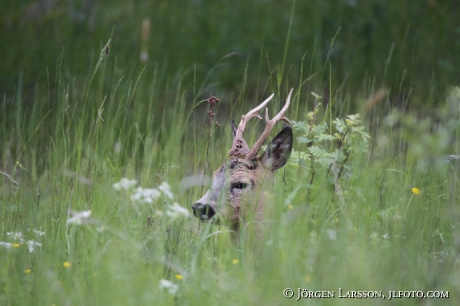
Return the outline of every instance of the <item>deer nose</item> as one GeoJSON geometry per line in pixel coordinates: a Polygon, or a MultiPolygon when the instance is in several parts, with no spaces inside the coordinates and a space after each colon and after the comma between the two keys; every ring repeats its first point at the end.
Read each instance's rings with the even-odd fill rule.
{"type": "Polygon", "coordinates": [[[215,211],[210,205],[201,203],[195,203],[192,207],[193,212],[194,216],[200,218],[201,221],[206,221],[210,219],[215,215],[215,211]]]}

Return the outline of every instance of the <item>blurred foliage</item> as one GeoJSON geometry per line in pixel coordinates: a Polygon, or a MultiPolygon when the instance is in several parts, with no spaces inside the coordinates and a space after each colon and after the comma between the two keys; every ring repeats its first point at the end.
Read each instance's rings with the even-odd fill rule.
{"type": "Polygon", "coordinates": [[[49,83],[52,91],[56,86],[55,81],[57,68],[62,59],[63,76],[69,79],[73,76],[85,74],[92,70],[100,49],[116,24],[110,54],[116,58],[116,66],[127,74],[138,75],[144,65],[140,58],[142,20],[150,18],[150,35],[146,46],[149,58],[146,74],[152,75],[156,63],[167,77],[177,75],[193,84],[195,66],[197,80],[203,79],[216,62],[225,55],[235,52],[239,54],[226,60],[227,66],[213,72],[211,81],[220,82],[213,92],[240,92],[243,75],[247,69],[247,87],[252,96],[257,84],[265,84],[270,76],[270,71],[277,67],[278,80],[294,80],[298,82],[301,64],[304,69],[304,77],[317,74],[312,80],[315,91],[326,91],[331,79],[333,88],[345,82],[350,92],[355,93],[364,88],[369,92],[374,87],[389,87],[396,102],[411,96],[416,104],[438,103],[447,85],[457,85],[460,77],[460,38],[459,3],[455,1],[429,0],[402,1],[374,0],[364,2],[353,0],[309,1],[212,1],[190,0],[160,1],[136,1],[41,0],[37,1],[3,1],[0,5],[0,35],[1,47],[0,92],[8,97],[15,95],[19,82],[26,99],[30,99],[38,81],[42,87],[49,83]]]}
{"type": "MultiPolygon", "coordinates": [[[[459,10],[455,1],[415,0],[410,2],[376,0],[284,1],[131,1],[44,0],[38,1],[0,1],[0,203],[0,305],[201,305],[224,301],[233,305],[283,304],[282,290],[286,286],[316,290],[434,290],[450,291],[452,298],[460,295],[459,261],[460,165],[459,10]],[[227,229],[190,218],[178,219],[202,194],[203,188],[194,174],[208,174],[222,164],[230,147],[230,118],[239,116],[268,93],[276,93],[269,111],[274,112],[291,87],[295,88],[288,117],[295,121],[295,151],[288,166],[282,169],[267,199],[264,233],[257,237],[253,220],[247,222],[246,243],[241,250],[231,246],[227,229]],[[24,233],[24,238],[33,239],[34,229],[47,233],[35,243],[44,244],[33,253],[10,233],[24,233]],[[209,126],[205,100],[211,93],[220,99],[212,118],[222,124],[209,126]],[[361,107],[371,137],[368,154],[363,154],[368,136],[357,114],[361,107]],[[175,296],[163,289],[165,279],[181,287],[175,296]],[[181,188],[184,177],[198,182],[195,187],[181,188]],[[71,224],[84,216],[88,224],[71,224]],[[131,194],[117,191],[138,186],[131,194]]],[[[257,134],[257,123],[251,124],[244,137],[251,144],[257,134]]],[[[420,305],[420,299],[404,299],[404,305],[420,305]]],[[[320,304],[337,305],[332,298],[320,304]]],[[[454,306],[455,297],[445,301],[454,306]]]]}

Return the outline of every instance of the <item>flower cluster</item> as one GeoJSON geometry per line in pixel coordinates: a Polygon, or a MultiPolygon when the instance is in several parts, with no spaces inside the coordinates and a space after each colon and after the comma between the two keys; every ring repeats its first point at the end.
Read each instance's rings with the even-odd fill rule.
{"type": "Polygon", "coordinates": [[[35,249],[35,247],[41,247],[42,245],[41,243],[30,240],[28,242],[27,240],[27,245],[30,253],[32,253],[35,249]]]}
{"type": "MultiPolygon", "coordinates": [[[[41,231],[42,230],[33,229],[33,233],[38,236],[42,236],[45,235],[45,232],[41,231]]],[[[27,231],[30,231],[30,229],[27,229],[27,231]]]]}
{"type": "Polygon", "coordinates": [[[152,204],[154,202],[161,196],[161,192],[158,190],[154,188],[151,189],[147,188],[137,187],[134,191],[130,198],[133,202],[142,203],[152,204]]]}
{"type": "Polygon", "coordinates": [[[162,182],[161,185],[156,188],[145,188],[138,186],[137,188],[138,181],[133,179],[123,178],[118,182],[113,184],[113,188],[118,191],[122,191],[131,192],[132,188],[136,187],[132,192],[130,198],[133,202],[140,203],[152,204],[153,203],[162,196],[164,196],[173,201],[174,197],[170,185],[166,182],[162,182]]]}
{"type": "MultiPolygon", "coordinates": [[[[34,241],[35,240],[27,240],[22,232],[7,232],[6,235],[11,242],[8,242],[0,241],[0,246],[2,246],[7,249],[11,248],[11,247],[15,248],[19,248],[22,245],[27,245],[29,252],[30,253],[34,252],[35,248],[37,247],[41,247],[42,243],[34,241]]],[[[44,235],[46,233],[40,230],[34,229],[33,228],[32,232],[36,237],[40,237],[44,235]]],[[[27,229],[28,232],[30,232],[30,229],[27,229]]]]}
{"type": "Polygon", "coordinates": [[[114,184],[113,183],[113,188],[118,191],[125,190],[126,192],[138,184],[137,180],[131,180],[126,178],[122,178],[120,181],[114,184]]]}
{"type": "Polygon", "coordinates": [[[75,224],[79,225],[84,224],[91,223],[92,220],[89,218],[91,214],[91,210],[79,212],[70,210],[69,209],[69,213],[72,217],[67,220],[66,223],[69,224],[75,224]]]}
{"type": "Polygon", "coordinates": [[[159,288],[162,289],[166,289],[168,290],[170,294],[174,294],[179,290],[179,286],[176,284],[175,284],[168,280],[162,279],[160,281],[159,288]]]}
{"type": "MultiPolygon", "coordinates": [[[[165,199],[172,201],[174,200],[174,195],[171,190],[171,186],[165,181],[161,183],[158,187],[154,188],[144,188],[140,186],[136,187],[137,183],[137,180],[131,180],[126,178],[122,178],[120,182],[113,184],[113,188],[118,191],[124,190],[130,195],[130,199],[133,203],[140,204],[147,204],[151,205],[158,201],[162,197],[165,199]]],[[[183,207],[177,202],[173,202],[171,205],[167,205],[166,210],[166,215],[172,220],[190,217],[190,213],[189,210],[183,207]]],[[[164,214],[162,210],[156,209],[155,214],[161,216],[164,214]]]]}
{"type": "Polygon", "coordinates": [[[162,182],[162,183],[159,187],[158,185],[158,190],[159,190],[171,200],[172,200],[175,198],[170,190],[170,185],[166,182],[162,182]]]}
{"type": "Polygon", "coordinates": [[[190,215],[190,211],[185,208],[181,206],[180,205],[179,203],[175,202],[173,204],[168,206],[168,209],[166,213],[172,220],[183,218],[188,218],[190,215]]]}
{"type": "Polygon", "coordinates": [[[161,185],[156,188],[147,188],[137,187],[134,192],[131,196],[131,200],[134,202],[151,204],[163,195],[171,200],[175,199],[170,187],[170,186],[167,182],[163,182],[161,185]]]}

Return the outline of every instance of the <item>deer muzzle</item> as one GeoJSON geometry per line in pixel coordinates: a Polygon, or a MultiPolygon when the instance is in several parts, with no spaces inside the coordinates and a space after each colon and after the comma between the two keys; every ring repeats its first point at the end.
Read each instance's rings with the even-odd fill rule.
{"type": "Polygon", "coordinates": [[[216,213],[214,209],[211,205],[197,202],[193,205],[192,206],[193,213],[195,217],[198,217],[201,221],[205,222],[210,220],[216,213]]]}

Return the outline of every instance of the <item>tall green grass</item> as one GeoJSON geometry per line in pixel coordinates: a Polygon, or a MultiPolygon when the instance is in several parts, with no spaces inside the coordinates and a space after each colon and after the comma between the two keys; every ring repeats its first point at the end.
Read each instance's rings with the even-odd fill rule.
{"type": "MultiPolygon", "coordinates": [[[[197,76],[204,77],[223,54],[238,53],[226,63],[231,69],[217,69],[212,77],[212,82],[219,82],[216,91],[227,93],[239,88],[242,71],[248,70],[248,87],[254,88],[257,82],[261,45],[263,45],[262,62],[267,56],[275,65],[281,64],[282,78],[288,77],[292,83],[299,79],[299,63],[304,57],[308,75],[316,73],[315,87],[322,83],[327,85],[314,90],[326,90],[329,78],[338,83],[346,79],[349,94],[353,96],[360,91],[364,74],[374,79],[376,86],[392,88],[394,96],[401,98],[413,90],[411,104],[417,107],[428,105],[425,97],[432,91],[434,96],[429,105],[437,104],[444,95],[447,87],[456,84],[460,78],[458,72],[460,45],[458,38],[458,9],[455,2],[416,0],[409,3],[375,0],[362,3],[355,1],[297,1],[289,0],[247,3],[243,1],[224,2],[218,1],[211,2],[182,0],[170,1],[100,1],[96,3],[83,0],[67,2],[33,0],[2,3],[0,9],[0,30],[2,67],[0,71],[0,93],[10,95],[16,93],[19,77],[25,103],[33,97],[36,82],[39,77],[42,85],[54,81],[57,58],[64,54],[64,67],[72,72],[72,76],[85,76],[93,70],[102,43],[110,33],[115,23],[117,39],[113,40],[112,50],[116,50],[116,65],[121,68],[129,67],[130,73],[139,74],[144,65],[138,61],[141,49],[146,47],[151,63],[161,63],[161,73],[182,74],[195,66],[197,76]],[[140,37],[141,24],[145,18],[150,19],[151,28],[149,42],[142,43],[140,37]],[[320,74],[328,59],[333,63],[332,75],[320,74]],[[333,36],[337,39],[333,50],[328,49],[333,36]],[[286,45],[286,35],[291,37],[286,45]],[[46,72],[46,67],[53,71],[46,72]]],[[[272,71],[264,69],[261,78],[266,78],[272,71]]],[[[190,84],[192,75],[184,76],[190,84]]],[[[45,86],[37,86],[42,91],[45,86]]]]}
{"type": "MultiPolygon", "coordinates": [[[[47,71],[39,80],[48,90],[37,85],[31,109],[22,103],[20,82],[13,100],[15,125],[2,124],[2,183],[0,197],[0,241],[14,243],[9,249],[0,245],[0,305],[214,305],[279,305],[296,302],[283,297],[284,288],[336,291],[335,299],[302,300],[303,303],[356,305],[370,302],[338,298],[338,289],[382,291],[387,297],[391,290],[449,291],[449,299],[399,299],[392,303],[411,305],[423,303],[456,305],[460,293],[458,219],[459,213],[458,164],[439,162],[445,154],[459,154],[459,90],[454,88],[434,120],[429,121],[395,111],[392,117],[378,116],[378,109],[388,107],[388,97],[377,105],[367,123],[377,128],[375,133],[376,145],[368,155],[358,156],[350,161],[351,171],[343,181],[347,206],[339,208],[334,197],[334,188],[326,171],[319,172],[313,186],[298,189],[299,184],[307,185],[311,174],[303,168],[289,168],[278,172],[275,188],[266,204],[265,231],[259,236],[254,236],[254,223],[248,223],[243,232],[247,242],[238,247],[232,245],[226,227],[201,224],[193,217],[173,221],[164,213],[172,200],[162,197],[151,205],[140,205],[131,201],[129,193],[114,190],[113,185],[123,177],[138,180],[140,186],[150,189],[168,181],[178,203],[187,209],[200,197],[201,185],[182,191],[179,181],[186,176],[201,173],[209,161],[209,169],[216,169],[224,161],[231,143],[229,117],[238,117],[258,102],[249,99],[245,91],[218,98],[233,102],[237,108],[222,104],[217,112],[217,120],[225,124],[212,130],[208,160],[205,153],[210,127],[205,125],[206,110],[197,93],[208,85],[205,77],[184,83],[182,74],[166,74],[161,65],[148,66],[135,73],[130,67],[118,65],[115,57],[103,46],[90,72],[83,76],[75,75],[65,68],[65,50],[54,71],[47,71]],[[79,225],[67,223],[70,209],[76,211],[92,210],[91,223],[79,225]],[[9,236],[7,232],[22,232],[26,238],[43,244],[30,253],[26,242],[20,243],[9,236]],[[179,286],[175,294],[159,287],[163,278],[179,286]],[[340,209],[346,210],[353,227],[347,226],[340,209]],[[290,207],[285,200],[298,188],[290,207]],[[37,237],[32,229],[44,231],[46,235],[37,237]]],[[[318,120],[329,120],[349,114],[350,92],[330,79],[330,102],[322,107],[318,120]]],[[[257,84],[259,101],[273,91],[277,99],[269,109],[274,112],[284,99],[291,85],[283,75],[273,76],[265,83],[257,84]]],[[[291,119],[306,120],[307,111],[313,107],[311,93],[298,90],[288,114],[291,119]]],[[[360,96],[367,98],[375,89],[367,83],[360,96]]],[[[248,140],[257,136],[256,123],[248,129],[248,140]]],[[[306,72],[294,84],[309,84],[306,72]]],[[[323,70],[333,72],[335,67],[328,61],[323,70]]],[[[387,300],[377,299],[372,304],[388,304],[387,300]]],[[[242,88],[247,88],[246,77],[241,75],[242,88]]],[[[2,113],[6,116],[7,108],[4,100],[2,113]]],[[[295,151],[306,150],[295,143],[295,151]]]]}

